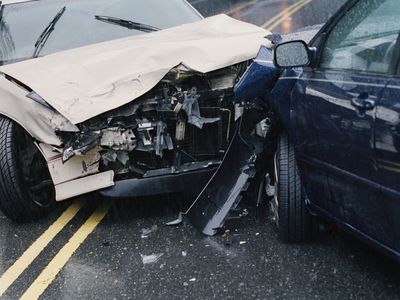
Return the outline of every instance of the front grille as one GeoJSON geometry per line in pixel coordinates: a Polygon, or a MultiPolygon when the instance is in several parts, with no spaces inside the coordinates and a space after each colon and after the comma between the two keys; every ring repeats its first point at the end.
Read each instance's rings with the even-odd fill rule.
{"type": "Polygon", "coordinates": [[[204,125],[202,129],[200,129],[193,125],[188,124],[186,129],[185,136],[182,146],[185,152],[186,152],[197,159],[208,159],[218,157],[222,151],[226,149],[228,145],[230,121],[230,110],[222,110],[218,108],[212,108],[208,107],[206,108],[201,108],[201,116],[208,118],[215,118],[219,116],[220,120],[214,123],[204,125]]]}
{"type": "MultiPolygon", "coordinates": [[[[186,123],[185,134],[185,139],[179,142],[175,141],[176,120],[170,119],[166,121],[169,134],[174,139],[175,150],[179,143],[179,149],[182,150],[181,163],[185,163],[193,161],[220,159],[229,144],[229,138],[231,122],[231,114],[230,110],[210,107],[201,108],[201,116],[208,118],[221,118],[216,123],[206,124],[200,129],[193,125],[186,123]]],[[[134,162],[135,166],[143,170],[152,169],[165,168],[174,164],[175,158],[175,151],[168,151],[164,151],[162,158],[158,156],[152,151],[139,151],[135,150],[130,153],[131,162],[134,162]]]]}

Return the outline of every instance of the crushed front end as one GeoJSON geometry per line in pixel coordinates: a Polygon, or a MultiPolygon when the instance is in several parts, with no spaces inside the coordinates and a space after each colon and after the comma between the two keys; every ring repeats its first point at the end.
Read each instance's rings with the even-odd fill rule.
{"type": "Polygon", "coordinates": [[[254,189],[248,188],[252,185],[261,192],[265,179],[266,157],[272,157],[271,153],[266,153],[265,145],[271,135],[274,116],[269,114],[268,102],[264,101],[268,94],[264,94],[265,86],[276,81],[280,75],[275,68],[264,68],[270,65],[270,49],[262,47],[256,59],[207,73],[201,73],[180,65],[172,69],[154,88],[132,102],[78,124],[79,131],[58,131],[57,133],[63,144],[62,148],[56,148],[43,144],[38,145],[47,160],[56,191],[56,200],[60,201],[98,190],[103,196],[115,198],[149,196],[179,192],[184,193],[187,199],[194,199],[193,205],[182,216],[187,215],[198,229],[208,235],[213,235],[222,227],[229,214],[238,204],[244,195],[253,193],[254,189]]]}
{"type": "MultiPolygon", "coordinates": [[[[198,194],[222,162],[235,131],[235,106],[233,102],[233,87],[248,66],[249,62],[239,64],[205,74],[192,71],[182,65],[171,70],[157,86],[141,97],[126,105],[91,119],[78,125],[80,132],[57,132],[65,145],[59,155],[64,167],[69,164],[78,165],[82,174],[105,174],[104,185],[98,186],[104,195],[111,197],[128,197],[160,194],[185,191],[193,196],[198,194]],[[111,175],[113,184],[109,184],[111,175]]],[[[77,195],[67,192],[65,195],[65,188],[57,189],[57,184],[63,181],[56,181],[57,200],[63,200],[77,195]]]]}

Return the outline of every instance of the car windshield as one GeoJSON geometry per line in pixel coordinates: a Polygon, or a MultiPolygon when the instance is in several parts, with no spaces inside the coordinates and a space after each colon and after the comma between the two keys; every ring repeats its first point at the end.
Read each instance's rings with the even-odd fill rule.
{"type": "Polygon", "coordinates": [[[58,14],[65,6],[65,10],[53,26],[53,30],[47,34],[47,40],[44,40],[45,44],[40,51],[40,56],[87,45],[144,33],[140,30],[100,21],[94,16],[104,16],[126,20],[163,29],[199,20],[201,16],[189,5],[183,0],[72,0],[40,0],[4,5],[0,17],[0,65],[11,63],[31,58],[37,50],[35,45],[41,35],[58,14]]]}

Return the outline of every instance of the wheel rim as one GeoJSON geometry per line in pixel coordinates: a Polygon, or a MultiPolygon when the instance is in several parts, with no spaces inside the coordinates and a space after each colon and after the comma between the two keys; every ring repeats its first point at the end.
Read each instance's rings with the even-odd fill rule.
{"type": "Polygon", "coordinates": [[[21,170],[22,180],[27,193],[28,193],[30,199],[37,205],[44,208],[51,206],[54,201],[54,194],[55,196],[54,186],[45,161],[39,150],[33,142],[31,137],[24,131],[21,128],[17,133],[18,140],[17,153],[17,159],[20,164],[19,169],[21,170]]]}
{"type": "Polygon", "coordinates": [[[272,219],[275,224],[279,229],[279,203],[278,199],[279,185],[279,180],[277,164],[277,154],[275,154],[274,159],[274,174],[275,184],[274,182],[275,187],[274,191],[274,195],[270,203],[271,203],[272,219]]]}

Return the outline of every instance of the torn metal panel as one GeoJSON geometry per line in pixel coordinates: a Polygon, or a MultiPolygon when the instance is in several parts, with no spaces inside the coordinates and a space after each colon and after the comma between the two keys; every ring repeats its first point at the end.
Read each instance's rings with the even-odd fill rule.
{"type": "Polygon", "coordinates": [[[177,225],[182,221],[184,216],[187,216],[196,228],[203,233],[207,235],[215,235],[223,226],[230,212],[239,204],[244,192],[247,192],[250,185],[250,180],[256,176],[258,171],[256,167],[256,163],[264,150],[264,139],[255,135],[255,131],[256,125],[266,118],[268,114],[266,110],[252,109],[247,109],[237,124],[235,133],[222,162],[215,173],[210,179],[189,209],[185,213],[181,213],[178,219],[167,224],[170,225],[177,225]]]}
{"type": "Polygon", "coordinates": [[[105,172],[89,176],[71,181],[59,184],[55,186],[56,194],[56,201],[61,201],[65,200],[81,195],[93,192],[102,189],[110,187],[114,185],[114,172],[112,171],[105,172]]]}
{"type": "Polygon", "coordinates": [[[246,142],[238,132],[234,138],[230,146],[226,156],[217,171],[211,179],[186,213],[195,227],[200,231],[207,235],[215,235],[219,229],[223,226],[226,218],[231,210],[237,206],[241,198],[241,194],[248,186],[248,179],[254,177],[255,173],[255,169],[254,165],[256,158],[254,146],[246,142]]]}
{"type": "Polygon", "coordinates": [[[68,162],[63,163],[62,159],[62,155],[58,150],[51,146],[44,144],[39,144],[39,148],[41,151],[47,162],[50,173],[54,184],[56,185],[97,173],[99,172],[99,164],[101,157],[99,152],[99,148],[94,149],[89,152],[84,156],[76,156],[67,161],[68,162]]]}
{"type": "Polygon", "coordinates": [[[96,131],[92,132],[82,132],[74,134],[73,135],[74,138],[68,141],[64,146],[62,161],[65,162],[75,155],[82,156],[86,155],[89,151],[97,147],[100,139],[101,133],[100,131],[96,131]]]}
{"type": "Polygon", "coordinates": [[[0,67],[0,71],[18,79],[33,90],[59,112],[74,124],[78,124],[103,113],[122,106],[138,98],[148,92],[157,85],[168,72],[176,66],[183,65],[188,69],[204,73],[210,72],[254,58],[261,44],[271,44],[263,37],[270,33],[259,27],[236,20],[224,15],[219,15],[197,22],[175,27],[146,35],[140,35],[61,52],[43,57],[0,67]]]}

